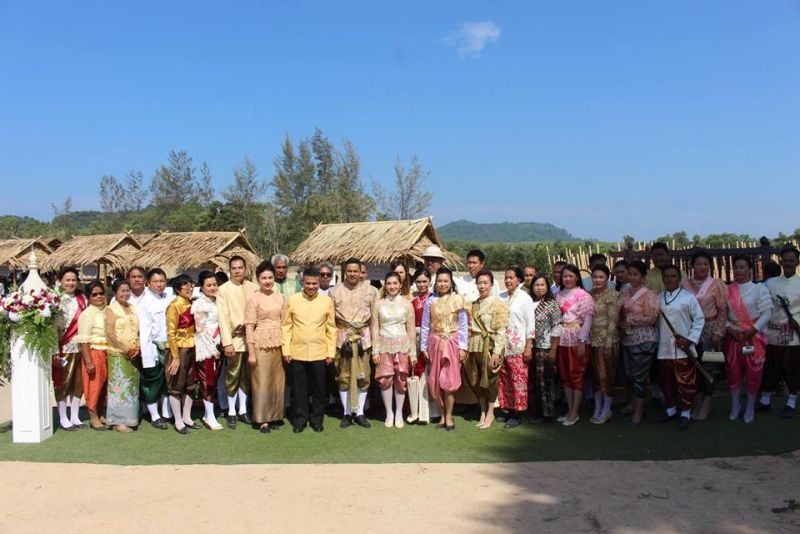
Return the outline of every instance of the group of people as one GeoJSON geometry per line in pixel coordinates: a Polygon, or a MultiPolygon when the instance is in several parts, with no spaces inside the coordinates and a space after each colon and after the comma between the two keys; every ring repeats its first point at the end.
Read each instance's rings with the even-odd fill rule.
{"type": "Polygon", "coordinates": [[[800,281],[797,249],[788,246],[781,251],[782,274],[763,283],[753,283],[753,261],[744,255],[733,258],[734,282],[727,284],[711,276],[712,257],[702,250],[693,254],[690,277],[670,263],[668,247],[658,242],[650,250],[651,269],[643,261],[618,261],[610,270],[602,254],[590,257],[590,277],[583,278],[577,266],[557,261],[550,279],[531,265],[505,269],[502,285],[485,266],[485,256],[479,249],[467,252],[467,273],[455,277],[435,244],[425,251],[423,264],[412,275],[404,263],[393,263],[379,290],[367,281],[366,265],[354,257],[343,262],[337,284],[332,263],[302,269],[298,280],[287,277],[288,257],[279,254],[255,267],[253,283],[244,258],[230,257],[228,275],[203,270],[195,280],[182,273],[168,282],[164,270],[131,268],[126,278],[112,281],[110,305],[102,282],[91,281],[80,291],[78,270],[67,268],[58,274],[63,300],[56,321],[61,342],[53,360],[53,378],[61,429],[71,431],[85,426],[77,415],[83,395],[93,430],[133,431],[145,416],[153,427],[185,434],[197,429],[223,430],[215,412],[218,405],[231,430],[240,422],[267,434],[289,421],[294,432],[322,431],[328,405],[340,403],[340,427],[371,427],[365,408],[383,405],[385,427],[432,423],[446,431],[454,431],[456,403],[480,405],[477,428],[488,429],[496,422],[495,408],[501,408],[505,428],[516,428],[527,418],[533,422],[557,421],[566,426],[577,424],[586,399],[593,401],[592,424],[604,424],[612,418],[615,387],[623,382],[629,397],[630,426],[644,422],[646,398],[663,399],[662,421],[676,421],[679,429],[708,416],[713,389],[723,363],[731,394],[730,420],[754,421],[756,411],[770,409],[772,396],[782,381],[790,393],[780,415],[792,417],[800,384],[800,281]],[[205,407],[200,422],[191,417],[196,399],[205,407]],[[748,399],[742,408],[742,387],[748,399]]]}

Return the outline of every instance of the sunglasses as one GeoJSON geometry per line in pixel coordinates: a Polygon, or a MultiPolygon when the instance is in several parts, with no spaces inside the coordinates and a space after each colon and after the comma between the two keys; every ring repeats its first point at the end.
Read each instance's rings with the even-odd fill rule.
{"type": "Polygon", "coordinates": [[[332,273],[322,272],[320,273],[320,277],[330,278],[332,275],[332,273]]]}
{"type": "Polygon", "coordinates": [[[91,294],[91,298],[92,297],[104,296],[104,293],[102,292],[92,292],[91,294]]]}

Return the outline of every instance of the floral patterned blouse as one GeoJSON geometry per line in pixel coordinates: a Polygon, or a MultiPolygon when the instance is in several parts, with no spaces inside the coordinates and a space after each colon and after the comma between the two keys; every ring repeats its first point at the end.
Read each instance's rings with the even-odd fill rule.
{"type": "Polygon", "coordinates": [[[562,331],[560,339],[560,346],[576,346],[581,342],[588,343],[594,312],[594,301],[589,293],[580,288],[561,289],[556,297],[562,313],[562,331]]]}
{"type": "Polygon", "coordinates": [[[510,298],[508,302],[509,308],[509,320],[506,332],[506,348],[505,356],[508,357],[523,354],[527,340],[535,338],[534,308],[532,298],[519,286],[510,298]]]}
{"type": "Polygon", "coordinates": [[[611,348],[618,345],[619,341],[619,336],[617,327],[621,308],[623,304],[623,298],[622,294],[613,289],[608,287],[598,292],[594,290],[591,293],[594,300],[595,308],[595,312],[590,332],[590,340],[593,347],[611,348]]]}
{"type": "Polygon", "coordinates": [[[625,300],[623,308],[625,316],[626,327],[622,345],[630,346],[645,343],[658,343],[658,331],[656,326],[659,316],[660,307],[658,297],[653,291],[642,285],[639,289],[635,290],[630,286],[622,292],[625,300]]]}

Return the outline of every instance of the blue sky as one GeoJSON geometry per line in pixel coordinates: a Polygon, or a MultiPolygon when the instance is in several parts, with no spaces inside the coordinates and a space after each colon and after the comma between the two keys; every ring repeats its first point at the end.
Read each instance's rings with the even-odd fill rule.
{"type": "Polygon", "coordinates": [[[319,126],[332,140],[351,139],[361,155],[365,183],[390,181],[395,157],[416,154],[431,173],[432,213],[437,224],[465,218],[481,222],[549,221],[579,236],[616,240],[626,233],[644,239],[679,230],[703,234],[726,231],[771,235],[800,227],[796,200],[779,203],[781,189],[797,197],[800,157],[800,2],[790,0],[631,2],[184,2],[32,2],[0,0],[0,174],[4,190],[1,212],[51,218],[50,204],[71,195],[76,209],[98,209],[98,178],[140,169],[148,179],[171,149],[187,149],[197,163],[208,161],[218,190],[232,181],[232,170],[246,153],[269,179],[284,134],[306,138],[319,126]]]}

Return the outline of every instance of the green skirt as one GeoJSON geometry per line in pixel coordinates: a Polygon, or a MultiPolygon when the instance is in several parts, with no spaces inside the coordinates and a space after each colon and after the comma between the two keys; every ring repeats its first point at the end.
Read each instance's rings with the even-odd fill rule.
{"type": "Polygon", "coordinates": [[[107,356],[108,374],[107,397],[107,408],[106,419],[108,425],[116,425],[137,426],[139,422],[139,395],[140,375],[138,370],[126,356],[108,350],[107,356]]]}

